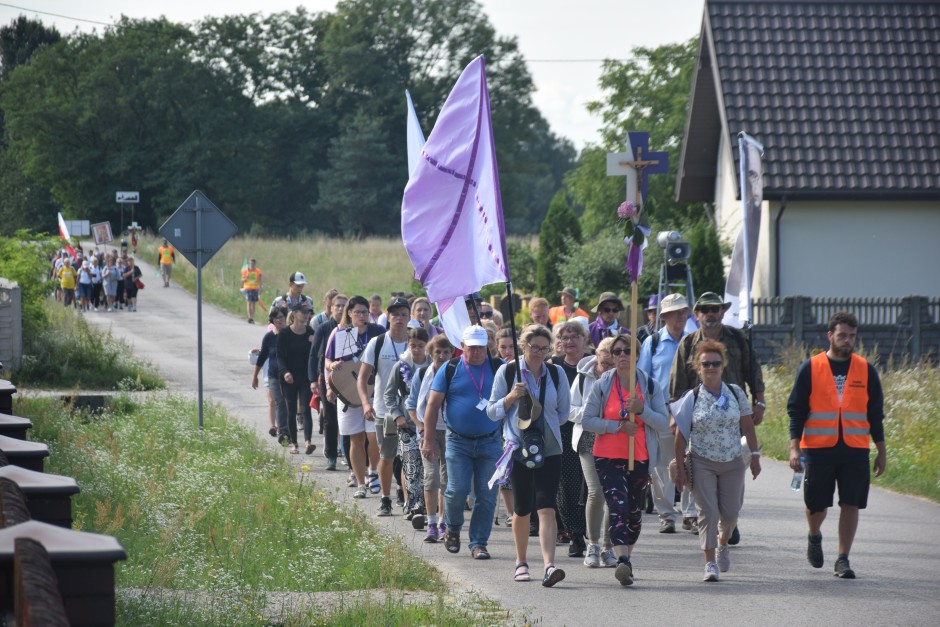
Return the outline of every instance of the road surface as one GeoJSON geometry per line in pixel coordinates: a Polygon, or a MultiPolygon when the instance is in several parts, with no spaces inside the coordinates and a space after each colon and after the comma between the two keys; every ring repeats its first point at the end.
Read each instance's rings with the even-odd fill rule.
{"type": "MultiPolygon", "coordinates": [[[[613,569],[587,569],[560,545],[555,563],[567,571],[567,579],[551,590],[539,586],[541,560],[533,544],[528,551],[534,581],[524,584],[513,582],[514,554],[510,529],[495,526],[489,546],[493,559],[485,563],[472,560],[465,548],[457,557],[447,553],[442,544],[430,545],[399,515],[374,519],[379,527],[399,535],[414,552],[436,564],[459,588],[476,590],[530,624],[561,625],[665,624],[786,625],[884,624],[889,625],[938,625],[940,616],[940,505],[873,487],[868,509],[863,511],[851,559],[857,580],[840,580],[831,575],[836,551],[836,510],[823,527],[826,564],[821,570],[812,569],[805,560],[806,530],[801,494],[789,491],[791,472],[784,463],[763,459],[763,472],[755,482],[748,479],[746,502],[740,518],[742,544],[732,548],[732,566],[716,585],[701,582],[703,566],[697,538],[686,532],[659,535],[656,515],[644,515],[644,529],[633,555],[637,581],[633,587],[622,588],[613,577],[613,569]]],[[[173,392],[196,395],[196,297],[173,284],[166,290],[154,279],[139,295],[139,312],[87,313],[88,321],[130,341],[136,354],[153,362],[173,392]]],[[[250,388],[249,350],[258,346],[266,329],[207,304],[203,305],[204,397],[221,404],[275,450],[282,451],[268,435],[267,407],[263,390],[250,388]]],[[[311,457],[293,456],[292,462],[312,464],[316,480],[327,486],[340,488],[336,497],[349,507],[362,507],[371,517],[379,505],[378,497],[354,501],[344,473],[324,471],[322,436],[314,436],[318,449],[311,457]]],[[[318,303],[322,288],[313,275],[314,298],[318,303]]],[[[141,263],[145,276],[153,276],[154,268],[141,263]]]]}

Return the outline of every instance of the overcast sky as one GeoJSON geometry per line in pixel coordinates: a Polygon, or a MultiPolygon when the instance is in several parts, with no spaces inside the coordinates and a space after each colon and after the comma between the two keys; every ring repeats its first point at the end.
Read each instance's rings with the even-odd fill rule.
{"type": "MultiPolygon", "coordinates": [[[[533,99],[555,132],[572,140],[579,149],[598,138],[599,120],[586,112],[585,103],[602,96],[597,85],[601,67],[599,60],[607,58],[626,59],[635,46],[654,47],[663,44],[685,41],[700,32],[704,0],[479,0],[499,35],[516,36],[537,88],[533,99]]],[[[44,14],[49,13],[92,21],[111,23],[123,14],[136,18],[153,18],[162,14],[172,21],[192,22],[205,16],[260,12],[265,14],[293,9],[301,4],[313,12],[334,9],[336,0],[161,0],[157,2],[134,2],[115,0],[15,0],[9,3],[0,2],[0,24],[7,24],[21,13],[53,25],[65,34],[77,28],[86,31],[96,28],[95,24],[44,14]]],[[[428,133],[434,121],[421,121],[428,133]]]]}

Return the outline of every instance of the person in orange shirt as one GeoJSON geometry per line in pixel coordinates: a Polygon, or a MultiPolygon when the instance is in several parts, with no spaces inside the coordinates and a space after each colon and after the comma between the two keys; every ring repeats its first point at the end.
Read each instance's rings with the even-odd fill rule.
{"type": "Polygon", "coordinates": [[[576,289],[572,287],[565,287],[559,294],[562,305],[553,307],[549,311],[549,318],[552,325],[571,320],[576,317],[580,316],[589,319],[589,314],[578,306],[577,299],[578,297],[576,289]]]}
{"type": "Polygon", "coordinates": [[[249,324],[254,324],[254,318],[255,306],[259,299],[259,295],[262,288],[262,271],[257,267],[255,259],[251,259],[247,267],[242,270],[242,275],[243,287],[241,291],[245,295],[246,301],[248,321],[249,324]]]}
{"type": "Polygon", "coordinates": [[[158,249],[158,260],[165,288],[169,287],[169,283],[171,278],[173,266],[175,262],[175,251],[172,245],[168,243],[168,239],[163,239],[162,245],[158,249]]]}

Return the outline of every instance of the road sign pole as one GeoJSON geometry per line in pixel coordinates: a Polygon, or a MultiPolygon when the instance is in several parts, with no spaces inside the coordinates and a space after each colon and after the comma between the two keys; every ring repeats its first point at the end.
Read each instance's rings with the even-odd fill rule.
{"type": "Polygon", "coordinates": [[[197,197],[195,211],[195,233],[197,264],[197,350],[198,406],[198,427],[201,435],[203,432],[204,424],[203,401],[203,360],[202,293],[202,211],[197,197]]]}

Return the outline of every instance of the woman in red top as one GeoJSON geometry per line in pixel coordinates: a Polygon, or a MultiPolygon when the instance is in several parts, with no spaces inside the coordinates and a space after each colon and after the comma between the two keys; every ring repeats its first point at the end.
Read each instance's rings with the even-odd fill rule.
{"type": "Polygon", "coordinates": [[[610,349],[615,363],[615,369],[605,372],[591,389],[586,400],[582,423],[584,430],[596,433],[594,447],[595,465],[609,510],[609,537],[618,560],[615,576],[623,586],[633,585],[633,569],[630,557],[641,530],[642,510],[650,466],[655,464],[656,447],[647,448],[646,441],[654,441],[657,432],[668,428],[668,416],[663,393],[646,373],[637,368],[635,380],[629,385],[630,366],[631,360],[636,361],[639,352],[635,339],[625,334],[615,337],[610,349]],[[628,464],[631,437],[633,438],[634,468],[629,471],[628,464]],[[635,423],[629,419],[631,414],[636,415],[635,423]]]}

